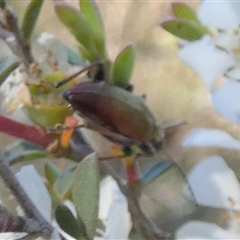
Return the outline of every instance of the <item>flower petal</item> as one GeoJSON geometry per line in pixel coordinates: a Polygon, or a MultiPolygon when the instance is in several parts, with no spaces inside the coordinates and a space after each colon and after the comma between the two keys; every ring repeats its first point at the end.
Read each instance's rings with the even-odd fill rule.
{"type": "Polygon", "coordinates": [[[24,71],[22,67],[18,67],[13,73],[11,73],[1,86],[0,88],[0,92],[3,94],[4,98],[3,102],[3,106],[7,111],[11,113],[15,111],[16,109],[20,108],[24,105],[31,105],[31,96],[29,92],[28,88],[25,83],[26,79],[28,79],[26,72],[24,71]]]}
{"type": "Polygon", "coordinates": [[[14,55],[12,51],[9,47],[5,42],[4,40],[0,39],[0,47],[1,51],[0,58],[0,62],[4,61],[4,60],[13,55],[14,55]]]}
{"type": "Polygon", "coordinates": [[[222,1],[204,0],[206,1],[202,1],[202,3],[198,12],[199,19],[201,20],[203,24],[208,25],[208,26],[220,29],[237,29],[240,23],[240,17],[239,13],[240,9],[240,2],[238,1],[222,1]]]}
{"type": "Polygon", "coordinates": [[[24,239],[24,237],[28,234],[26,233],[19,233],[10,232],[6,233],[0,233],[0,239],[3,240],[11,240],[24,239]]]}
{"type": "Polygon", "coordinates": [[[182,48],[179,52],[179,57],[202,78],[203,82],[208,89],[211,90],[213,83],[227,71],[230,67],[234,65],[233,59],[230,54],[225,51],[221,50],[214,45],[214,40],[208,35],[195,42],[189,43],[182,48]]]}
{"type": "Polygon", "coordinates": [[[238,181],[234,173],[227,165],[223,158],[219,156],[212,156],[204,159],[192,169],[191,173],[188,176],[188,180],[193,190],[197,203],[205,206],[221,208],[234,209],[240,210],[240,186],[238,181]]]}
{"type": "Polygon", "coordinates": [[[239,37],[239,35],[231,31],[223,31],[221,32],[215,36],[214,37],[214,41],[216,46],[223,49],[228,50],[226,51],[231,52],[233,49],[238,47],[239,37]]]}
{"type": "Polygon", "coordinates": [[[51,34],[47,32],[43,32],[37,41],[47,52],[51,54],[52,57],[58,61],[66,63],[68,62],[68,55],[66,50],[64,47],[62,42],[58,38],[51,34]]]}
{"type": "Polygon", "coordinates": [[[35,169],[33,165],[23,166],[22,169],[16,175],[16,177],[28,196],[39,211],[45,218],[46,220],[51,221],[51,214],[52,202],[48,192],[45,185],[44,184],[42,178],[35,169]]]}
{"type": "Polygon", "coordinates": [[[229,119],[238,123],[240,123],[240,82],[235,80],[229,79],[221,85],[212,95],[212,100],[213,104],[219,113],[225,117],[229,119]]]}
{"type": "Polygon", "coordinates": [[[230,69],[226,72],[226,76],[231,79],[236,80],[240,80],[240,67],[238,66],[236,66],[230,69]]]}
{"type": "Polygon", "coordinates": [[[112,195],[111,190],[112,188],[113,180],[111,177],[107,177],[103,179],[100,184],[100,195],[99,200],[100,198],[99,207],[99,219],[103,220],[101,221],[106,221],[107,219],[108,214],[109,210],[112,200],[112,195]]]}
{"type": "Polygon", "coordinates": [[[128,210],[128,206],[127,201],[125,197],[120,190],[116,182],[112,177],[108,176],[101,182],[100,189],[100,197],[99,218],[105,221],[106,225],[106,229],[104,237],[105,240],[118,239],[128,239],[128,235],[130,231],[131,227],[130,216],[128,210]]]}
{"type": "Polygon", "coordinates": [[[215,224],[208,223],[199,221],[191,221],[186,223],[179,228],[176,233],[176,239],[188,239],[186,240],[193,239],[225,239],[223,240],[230,239],[239,239],[240,237],[239,235],[235,233],[221,228],[215,224]]]}
{"type": "Polygon", "coordinates": [[[240,141],[237,140],[227,133],[221,130],[208,128],[210,129],[198,128],[196,128],[187,135],[183,141],[182,144],[183,147],[190,147],[194,146],[201,147],[218,147],[232,149],[240,150],[240,141]]]}

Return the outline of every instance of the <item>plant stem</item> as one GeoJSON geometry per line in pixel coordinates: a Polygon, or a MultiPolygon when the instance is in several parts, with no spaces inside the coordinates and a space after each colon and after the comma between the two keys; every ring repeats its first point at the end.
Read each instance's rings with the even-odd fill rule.
{"type": "Polygon", "coordinates": [[[21,138],[37,144],[40,146],[45,148],[49,146],[55,139],[53,134],[46,133],[43,129],[39,127],[26,125],[10,119],[2,115],[0,115],[0,132],[5,133],[9,135],[21,138]]]}
{"type": "Polygon", "coordinates": [[[154,239],[157,240],[165,240],[170,239],[168,234],[159,229],[152,221],[151,219],[147,217],[143,210],[139,200],[140,198],[140,189],[138,185],[131,185],[131,188],[127,185],[123,184],[122,180],[118,175],[107,162],[103,162],[100,166],[102,171],[107,174],[113,177],[116,182],[117,182],[120,189],[124,195],[125,195],[128,202],[128,208],[132,218],[133,226],[137,232],[145,238],[145,239],[150,240],[154,239]]]}
{"type": "Polygon", "coordinates": [[[29,45],[24,41],[19,27],[18,20],[14,12],[10,7],[5,4],[5,1],[2,2],[0,6],[1,7],[4,14],[4,19],[6,23],[6,27],[8,31],[9,31],[14,35],[18,48],[17,47],[19,57],[21,57],[22,58],[25,65],[27,67],[32,63],[34,62],[34,59],[31,53],[29,45]]]}
{"type": "Polygon", "coordinates": [[[22,187],[19,183],[15,177],[14,173],[9,165],[5,162],[3,157],[1,157],[0,160],[0,174],[3,180],[7,186],[12,192],[25,212],[26,216],[31,222],[32,228],[32,232],[39,232],[42,236],[48,238],[46,239],[50,239],[54,229],[51,224],[47,222],[44,218],[39,212],[35,206],[24,191],[22,187]]]}

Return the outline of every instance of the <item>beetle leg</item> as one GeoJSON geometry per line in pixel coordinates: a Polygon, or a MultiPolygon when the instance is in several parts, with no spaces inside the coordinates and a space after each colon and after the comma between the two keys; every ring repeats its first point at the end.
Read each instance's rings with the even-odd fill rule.
{"type": "Polygon", "coordinates": [[[142,143],[143,142],[137,144],[140,149],[141,149],[143,153],[142,155],[153,156],[156,152],[156,150],[152,143],[148,142],[142,143]]]}
{"type": "Polygon", "coordinates": [[[114,132],[115,131],[103,126],[102,124],[87,118],[86,121],[85,127],[88,128],[89,128],[98,132],[104,136],[111,141],[121,145],[123,146],[123,151],[125,148],[126,152],[126,155],[131,155],[131,152],[127,151],[127,149],[130,149],[132,145],[137,145],[139,149],[144,153],[140,155],[146,155],[150,156],[155,154],[156,152],[156,150],[153,144],[149,142],[141,142],[131,138],[127,137],[124,135],[114,132]]]}
{"type": "Polygon", "coordinates": [[[109,129],[109,127],[107,127],[101,124],[102,123],[97,121],[87,118],[85,118],[85,127],[96,131],[104,136],[111,141],[118,144],[123,145],[127,145],[138,144],[138,142],[137,141],[126,136],[116,132],[112,129],[109,129]]]}
{"type": "Polygon", "coordinates": [[[99,65],[101,65],[104,63],[101,61],[97,61],[90,64],[91,65],[86,66],[82,69],[74,74],[62,80],[55,83],[54,86],[57,88],[69,82],[82,73],[88,71],[92,68],[99,65]]]}
{"type": "Polygon", "coordinates": [[[164,131],[166,131],[179,127],[188,123],[188,122],[184,120],[182,121],[177,122],[170,124],[169,124],[165,126],[164,127],[164,131]]]}
{"type": "Polygon", "coordinates": [[[77,128],[86,127],[86,125],[84,124],[79,125],[72,127],[66,126],[63,124],[57,124],[55,127],[51,128],[46,128],[46,132],[49,133],[57,133],[55,134],[61,133],[66,130],[76,129],[77,128]]]}

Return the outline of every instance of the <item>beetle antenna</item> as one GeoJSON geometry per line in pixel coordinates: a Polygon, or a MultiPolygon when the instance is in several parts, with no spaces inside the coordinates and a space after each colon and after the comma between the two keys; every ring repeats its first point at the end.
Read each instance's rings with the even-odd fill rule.
{"type": "Polygon", "coordinates": [[[198,205],[195,194],[194,193],[193,189],[190,184],[187,177],[186,173],[184,171],[177,162],[177,160],[172,156],[171,155],[163,145],[163,149],[169,158],[173,160],[172,161],[176,166],[179,170],[183,177],[185,178],[188,185],[188,188],[190,193],[193,198],[193,199],[195,203],[197,207],[198,205]]]}
{"type": "Polygon", "coordinates": [[[184,120],[182,121],[181,121],[169,124],[164,126],[164,131],[172,130],[173,129],[179,127],[188,123],[188,122],[184,120]]]}
{"type": "Polygon", "coordinates": [[[91,69],[92,68],[96,66],[104,64],[103,63],[103,61],[99,60],[101,61],[96,61],[86,66],[82,69],[74,74],[56,83],[55,86],[57,88],[71,81],[72,80],[80,74],[91,69]]]}

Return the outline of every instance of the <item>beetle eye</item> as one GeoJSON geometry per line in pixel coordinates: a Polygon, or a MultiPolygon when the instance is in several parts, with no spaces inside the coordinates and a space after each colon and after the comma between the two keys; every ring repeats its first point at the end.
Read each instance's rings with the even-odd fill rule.
{"type": "Polygon", "coordinates": [[[72,100],[71,99],[71,93],[70,95],[69,91],[64,91],[62,94],[63,98],[67,100],[68,101],[72,100]]]}

